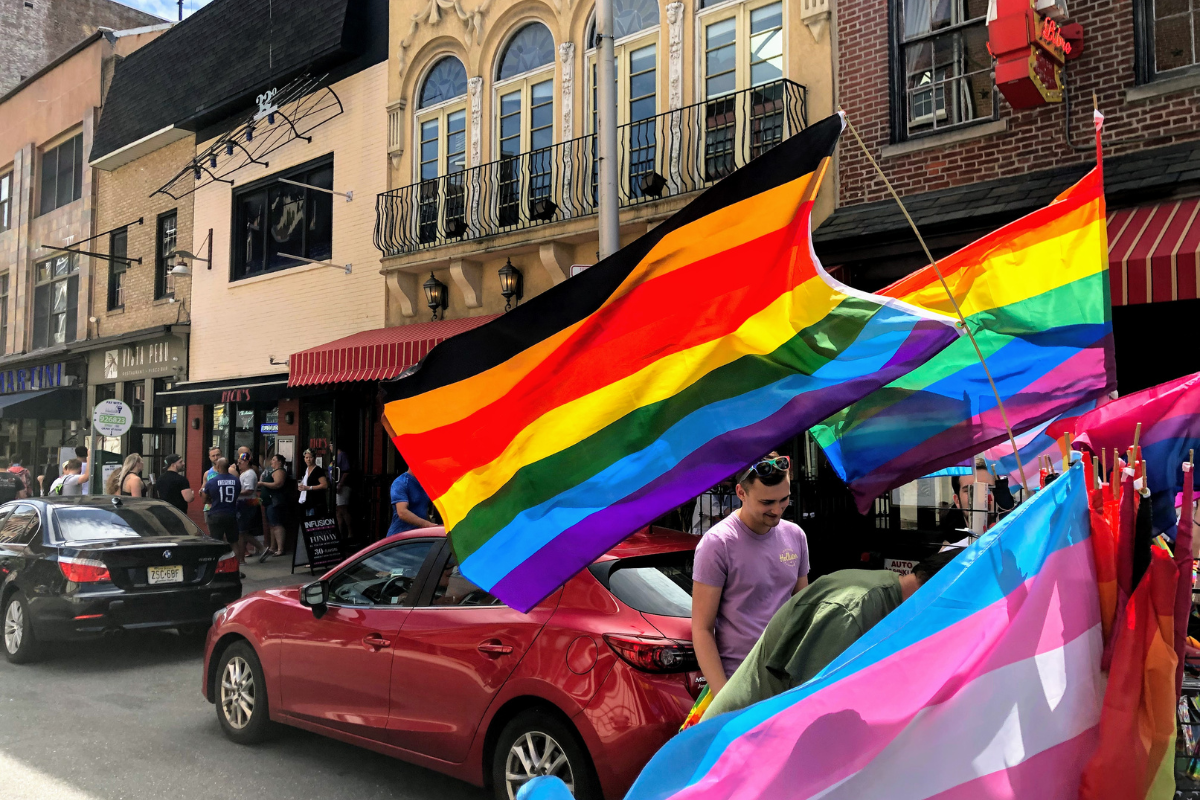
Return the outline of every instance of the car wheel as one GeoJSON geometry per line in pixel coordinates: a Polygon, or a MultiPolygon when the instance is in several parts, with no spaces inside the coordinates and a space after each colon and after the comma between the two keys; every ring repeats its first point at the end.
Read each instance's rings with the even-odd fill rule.
{"type": "Polygon", "coordinates": [[[520,789],[532,778],[549,775],[562,779],[577,800],[600,800],[601,796],[598,783],[590,762],[575,732],[557,718],[540,711],[527,711],[518,715],[505,726],[498,739],[493,759],[493,787],[497,800],[515,800],[520,789]]]}
{"type": "Polygon", "coordinates": [[[215,695],[217,717],[226,736],[240,744],[255,744],[266,738],[271,731],[266,685],[261,664],[252,647],[247,642],[237,642],[225,650],[219,662],[215,695]]]}
{"type": "Polygon", "coordinates": [[[27,602],[21,592],[16,592],[8,598],[4,606],[3,615],[3,641],[5,658],[11,663],[20,664],[35,660],[38,654],[38,644],[35,638],[27,602]]]}

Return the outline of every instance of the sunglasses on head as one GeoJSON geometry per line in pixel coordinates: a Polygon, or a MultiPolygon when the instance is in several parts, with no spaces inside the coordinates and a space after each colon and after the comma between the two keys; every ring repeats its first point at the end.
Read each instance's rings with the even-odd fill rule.
{"type": "Polygon", "coordinates": [[[790,458],[786,456],[779,456],[772,458],[765,458],[759,461],[748,468],[744,474],[743,479],[752,472],[763,478],[769,477],[779,472],[785,472],[789,470],[791,465],[790,458]]]}

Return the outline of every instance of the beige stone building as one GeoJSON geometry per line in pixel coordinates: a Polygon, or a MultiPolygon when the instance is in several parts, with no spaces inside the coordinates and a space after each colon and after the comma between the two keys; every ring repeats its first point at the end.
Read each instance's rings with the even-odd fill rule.
{"type": "Polygon", "coordinates": [[[98,331],[89,320],[94,315],[91,290],[93,278],[106,262],[89,254],[97,252],[96,174],[87,164],[104,90],[116,63],[160,35],[170,24],[117,32],[102,27],[0,97],[0,270],[0,405],[4,406],[0,435],[0,456],[20,459],[30,466],[58,459],[61,446],[82,443],[89,416],[83,389],[88,380],[88,352],[97,344],[98,331]]]}
{"type": "MultiPolygon", "coordinates": [[[[594,7],[584,0],[392,0],[388,100],[389,191],[380,197],[376,236],[388,282],[388,325],[430,319],[424,287],[431,277],[450,288],[445,318],[484,316],[505,309],[498,270],[509,263],[521,273],[525,298],[545,290],[596,260],[594,7]]],[[[828,3],[821,0],[615,0],[621,240],[626,244],[685,204],[692,196],[766,148],[834,111],[828,3]]],[[[821,216],[833,208],[827,191],[818,209],[821,216]]]]}

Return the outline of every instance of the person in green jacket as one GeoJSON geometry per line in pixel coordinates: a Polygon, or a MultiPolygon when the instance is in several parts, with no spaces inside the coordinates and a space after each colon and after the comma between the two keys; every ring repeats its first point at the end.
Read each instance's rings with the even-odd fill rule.
{"type": "Polygon", "coordinates": [[[745,707],[803,684],[819,672],[905,600],[960,552],[960,548],[938,553],[917,563],[910,574],[902,576],[888,570],[843,570],[820,577],[790,599],[774,615],[752,650],[703,714],[702,721],[745,707]]]}

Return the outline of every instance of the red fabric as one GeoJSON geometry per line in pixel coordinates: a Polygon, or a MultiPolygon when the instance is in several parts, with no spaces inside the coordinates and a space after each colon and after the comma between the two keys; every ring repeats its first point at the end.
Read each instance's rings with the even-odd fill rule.
{"type": "Polygon", "coordinates": [[[1174,609],[1174,648],[1178,661],[1175,684],[1176,696],[1181,692],[1183,677],[1188,623],[1192,605],[1193,560],[1192,555],[1193,521],[1193,481],[1184,479],[1184,485],[1180,520],[1177,527],[1174,561],[1178,570],[1178,577],[1174,609]]]}
{"type": "MultiPolygon", "coordinates": [[[[1135,500],[1137,493],[1133,486],[1133,478],[1121,472],[1117,474],[1121,478],[1117,533],[1116,538],[1116,580],[1117,586],[1115,616],[1115,620],[1124,620],[1126,607],[1133,592],[1132,580],[1135,542],[1135,527],[1136,513],[1135,500]]],[[[1115,637],[1105,644],[1102,660],[1102,669],[1109,670],[1112,663],[1115,637]]]]}
{"type": "Polygon", "coordinates": [[[289,360],[289,386],[312,385],[357,381],[370,381],[394,378],[421,360],[435,345],[452,336],[494,320],[498,315],[483,316],[421,323],[361,332],[323,345],[293,354],[289,360]]]}
{"type": "Polygon", "coordinates": [[[1197,273],[1200,238],[1195,222],[1200,211],[1200,201],[1195,198],[1115,211],[1108,218],[1110,281],[1113,306],[1197,298],[1197,273]]]}

